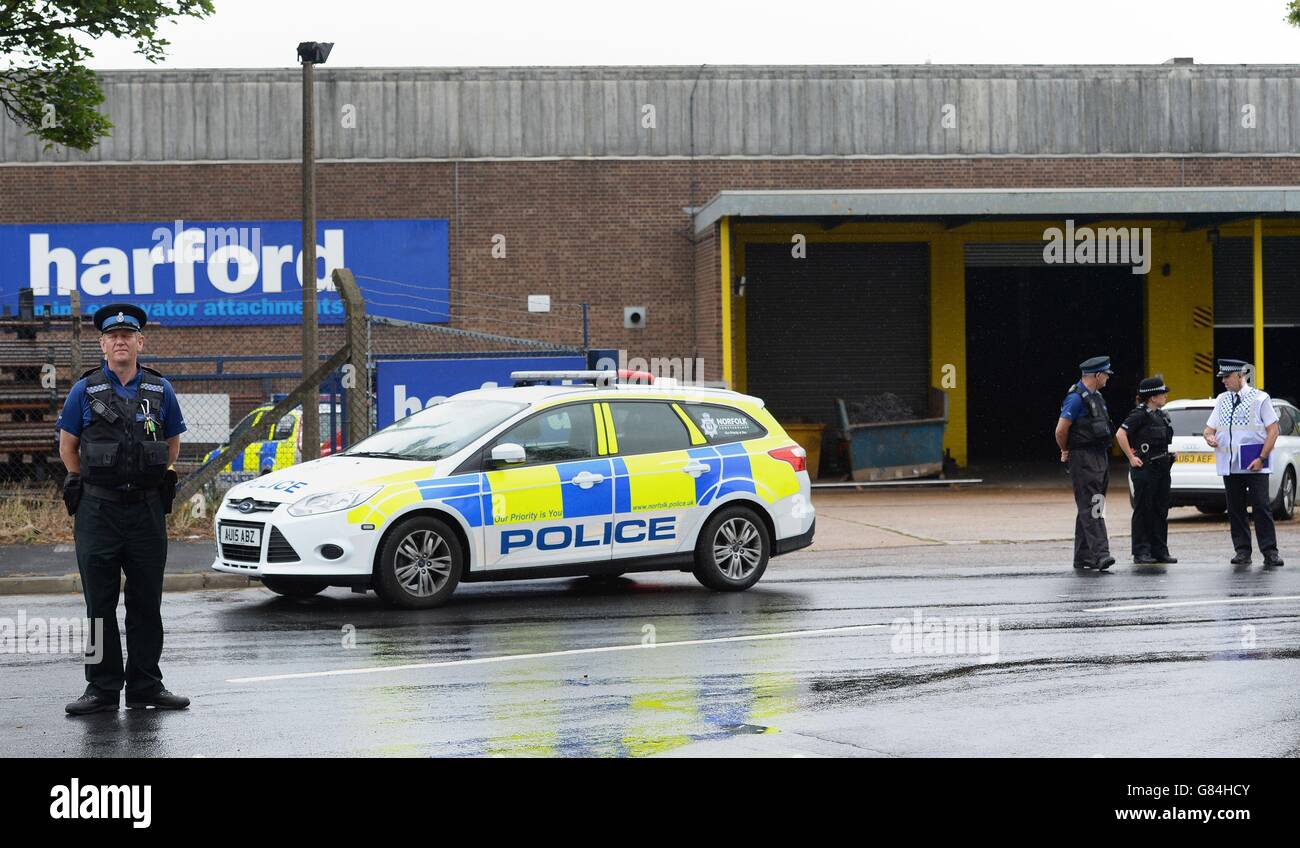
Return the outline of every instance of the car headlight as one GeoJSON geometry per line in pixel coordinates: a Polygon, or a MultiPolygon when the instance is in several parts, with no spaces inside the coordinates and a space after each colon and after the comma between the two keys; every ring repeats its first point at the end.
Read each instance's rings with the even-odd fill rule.
{"type": "Polygon", "coordinates": [[[373,487],[310,495],[292,504],[287,510],[290,515],[298,517],[347,509],[360,505],[382,490],[383,486],[373,487]]]}

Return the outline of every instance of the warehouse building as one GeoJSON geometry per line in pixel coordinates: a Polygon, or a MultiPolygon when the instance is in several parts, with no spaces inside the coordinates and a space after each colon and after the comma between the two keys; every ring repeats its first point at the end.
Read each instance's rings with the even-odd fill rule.
{"type": "MultiPolygon", "coordinates": [[[[376,315],[496,337],[625,350],[632,357],[704,362],[705,376],[764,397],[782,420],[834,421],[833,399],[891,392],[919,411],[941,390],[948,410],[945,446],[958,463],[1052,454],[1050,430],[1080,359],[1107,352],[1117,364],[1110,405],[1122,410],[1142,376],[1162,372],[1178,397],[1210,395],[1216,354],[1256,361],[1261,385],[1279,397],[1300,395],[1300,66],[1207,66],[1176,60],[1155,66],[972,66],[408,69],[317,69],[317,211],[323,225],[321,274],[338,258],[357,273],[376,315]],[[529,311],[544,296],[550,311],[529,311]]],[[[113,135],[87,153],[47,150],[6,119],[0,119],[0,297],[12,308],[22,287],[65,310],[72,279],[85,301],[119,292],[157,298],[151,353],[296,352],[295,316],[275,304],[294,300],[293,223],[300,214],[300,73],[288,70],[106,72],[103,77],[113,135]],[[267,233],[251,277],[209,270],[214,289],[183,285],[182,267],[150,279],[161,263],[139,241],[160,228],[187,229],[179,221],[267,233]]],[[[390,323],[372,328],[375,351],[450,350],[464,338],[390,323]]],[[[339,343],[339,328],[326,324],[321,346],[339,343]]]]}

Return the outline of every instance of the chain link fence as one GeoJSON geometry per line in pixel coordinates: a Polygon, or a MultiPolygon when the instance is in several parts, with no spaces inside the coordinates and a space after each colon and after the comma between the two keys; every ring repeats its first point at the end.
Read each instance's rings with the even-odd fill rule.
{"type": "MultiPolygon", "coordinates": [[[[166,343],[157,342],[158,333],[147,333],[147,347],[139,362],[164,374],[174,387],[187,425],[176,466],[181,479],[201,468],[234,438],[252,428],[256,441],[221,467],[193,503],[175,504],[171,520],[173,536],[210,535],[210,507],[233,484],[347,447],[349,405],[344,369],[335,370],[321,385],[318,406],[320,445],[302,445],[302,406],[272,420],[269,409],[303,381],[296,325],[231,329],[231,352],[201,353],[200,332],[209,340],[215,328],[168,328],[166,343]]],[[[84,314],[77,329],[72,318],[32,308],[28,298],[17,315],[0,314],[0,534],[0,543],[70,541],[72,524],[62,505],[60,490],[66,471],[58,453],[57,418],[73,383],[102,360],[97,333],[84,314]]],[[[371,375],[382,360],[519,357],[584,351],[590,344],[586,304],[483,293],[436,296],[417,284],[357,275],[365,306],[365,361],[371,375]],[[387,317],[395,303],[429,320],[429,324],[387,317]]],[[[323,323],[318,331],[322,362],[347,343],[345,326],[323,323]]],[[[374,379],[363,381],[368,388],[366,433],[375,427],[374,379]]]]}

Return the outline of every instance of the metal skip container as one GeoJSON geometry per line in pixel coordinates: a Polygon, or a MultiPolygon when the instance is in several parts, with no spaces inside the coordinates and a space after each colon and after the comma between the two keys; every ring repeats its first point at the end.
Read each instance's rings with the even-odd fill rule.
{"type": "Polygon", "coordinates": [[[860,424],[851,424],[843,398],[835,398],[839,419],[847,443],[852,480],[863,482],[928,477],[943,473],[943,442],[948,413],[948,399],[944,392],[931,388],[930,396],[931,418],[860,424]]]}

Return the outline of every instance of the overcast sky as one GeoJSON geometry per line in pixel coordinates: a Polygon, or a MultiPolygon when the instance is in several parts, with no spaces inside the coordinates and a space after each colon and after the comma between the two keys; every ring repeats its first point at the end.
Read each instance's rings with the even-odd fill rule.
{"type": "MultiPolygon", "coordinates": [[[[667,0],[648,2],[517,2],[513,0],[461,3],[400,0],[216,0],[214,17],[162,27],[172,46],[162,68],[285,67],[295,65],[294,46],[302,40],[335,41],[330,66],[406,66],[708,64],[896,64],[900,63],[1157,64],[1175,56],[1191,56],[1199,63],[1294,63],[1300,60],[1300,31],[1283,22],[1286,0],[1092,0],[1083,4],[1048,0],[976,0],[773,2],[754,0],[745,3],[667,0]]],[[[100,40],[91,66],[98,69],[150,67],[124,44],[100,40]]]]}

